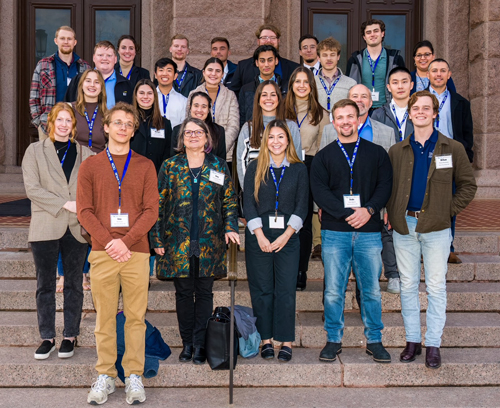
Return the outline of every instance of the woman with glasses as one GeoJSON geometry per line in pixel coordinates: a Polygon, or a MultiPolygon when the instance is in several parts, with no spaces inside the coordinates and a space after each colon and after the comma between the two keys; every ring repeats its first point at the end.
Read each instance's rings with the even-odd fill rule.
{"type": "Polygon", "coordinates": [[[150,75],[149,71],[135,64],[135,60],[136,56],[139,51],[139,45],[133,36],[129,35],[122,35],[119,39],[117,45],[117,51],[119,56],[119,60],[115,65],[115,73],[121,75],[130,81],[133,89],[134,89],[138,81],[142,79],[150,79],[150,75]]]}
{"type": "Polygon", "coordinates": [[[239,244],[237,217],[237,202],[231,178],[225,161],[211,153],[212,137],[209,129],[205,122],[197,118],[190,117],[184,121],[180,129],[177,149],[179,153],[164,162],[160,170],[158,183],[160,196],[159,217],[150,234],[151,240],[157,255],[157,275],[161,278],[173,278],[176,291],[176,310],[183,349],[179,356],[180,362],[188,362],[192,360],[195,364],[202,364],[206,362],[205,343],[206,324],[213,311],[213,285],[214,279],[226,276],[226,245],[231,241],[239,244]]]}
{"type": "Polygon", "coordinates": [[[81,162],[93,154],[91,150],[75,142],[76,119],[72,109],[67,103],[59,102],[52,109],[48,117],[48,128],[49,138],[30,145],[26,151],[22,164],[23,178],[27,196],[31,200],[32,212],[28,240],[31,245],[35,265],[37,281],[36,297],[38,325],[42,343],[35,353],[35,359],[47,359],[55,349],[56,287],[56,268],[60,252],[65,273],[64,288],[64,322],[63,339],[58,354],[61,359],[73,356],[80,325],[83,300],[82,282],[81,278],[88,246],[81,234],[81,227],[76,216],[76,199],[77,177],[81,162]]]}
{"type": "Polygon", "coordinates": [[[210,102],[210,107],[209,112],[212,122],[224,128],[225,138],[226,160],[230,169],[232,161],[234,148],[239,132],[239,106],[235,93],[222,84],[222,80],[224,72],[224,66],[222,62],[219,58],[211,57],[205,63],[202,71],[203,75],[203,83],[192,91],[188,98],[188,102],[189,110],[191,107],[191,100],[195,93],[204,92],[209,96],[210,102]]]}
{"type": "MultiPolygon", "coordinates": [[[[432,43],[426,40],[424,40],[417,43],[413,52],[414,62],[416,69],[415,71],[411,72],[412,79],[414,86],[410,94],[411,95],[415,92],[428,89],[429,85],[429,81],[427,74],[430,63],[435,59],[434,49],[432,43]]],[[[447,87],[454,92],[456,92],[456,88],[451,77],[447,82],[447,87]]]]}

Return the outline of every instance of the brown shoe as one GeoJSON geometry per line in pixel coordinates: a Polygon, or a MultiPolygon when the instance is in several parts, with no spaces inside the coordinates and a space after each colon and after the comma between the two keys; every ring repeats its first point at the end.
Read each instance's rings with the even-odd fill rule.
{"type": "Polygon", "coordinates": [[[440,351],[439,347],[426,347],[426,354],[425,365],[427,368],[436,369],[440,367],[441,365],[441,360],[440,351]]]}
{"type": "Polygon", "coordinates": [[[421,355],[422,350],[422,346],[421,343],[410,342],[406,342],[406,346],[404,350],[401,352],[400,357],[400,361],[405,363],[414,361],[415,360],[417,355],[421,355]]]}
{"type": "Polygon", "coordinates": [[[315,246],[312,252],[311,259],[321,259],[321,244],[319,244],[315,246]]]}
{"type": "Polygon", "coordinates": [[[462,261],[454,252],[450,252],[448,260],[448,263],[455,264],[461,264],[462,262],[462,261]]]}

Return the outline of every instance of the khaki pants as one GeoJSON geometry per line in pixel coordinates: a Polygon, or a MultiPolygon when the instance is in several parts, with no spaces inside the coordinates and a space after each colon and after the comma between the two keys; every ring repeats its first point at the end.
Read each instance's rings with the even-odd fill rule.
{"type": "Polygon", "coordinates": [[[41,126],[39,126],[38,129],[39,141],[42,141],[48,138],[48,134],[44,132],[41,126]]]}
{"type": "Polygon", "coordinates": [[[313,247],[316,247],[317,245],[321,245],[321,224],[317,213],[313,213],[312,222],[313,245],[313,247]]]}
{"type": "Polygon", "coordinates": [[[122,290],[123,304],[123,310],[126,318],[125,329],[125,352],[122,362],[126,378],[131,374],[142,375],[145,361],[145,335],[146,327],[145,320],[148,298],[149,270],[149,253],[133,253],[129,261],[122,263],[116,262],[103,251],[91,251],[89,257],[92,295],[96,314],[95,336],[98,359],[96,366],[99,375],[104,374],[113,377],[117,376],[115,364],[117,358],[116,329],[116,316],[118,305],[120,285],[122,290]]]}

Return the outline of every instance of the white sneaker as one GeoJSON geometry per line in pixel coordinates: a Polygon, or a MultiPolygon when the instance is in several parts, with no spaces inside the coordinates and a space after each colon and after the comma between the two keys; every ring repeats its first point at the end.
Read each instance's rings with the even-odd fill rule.
{"type": "Polygon", "coordinates": [[[89,390],[87,401],[89,404],[96,405],[104,404],[107,400],[109,395],[115,391],[115,378],[108,376],[104,374],[100,374],[96,382],[93,383],[90,392],[89,390]]]}
{"type": "Polygon", "coordinates": [[[398,278],[390,278],[388,279],[387,292],[390,293],[395,294],[399,294],[400,292],[400,279],[398,278]]]}
{"type": "Polygon", "coordinates": [[[146,396],[141,376],[136,375],[132,373],[130,376],[125,378],[125,382],[126,402],[131,405],[141,403],[146,400],[146,396]]]}

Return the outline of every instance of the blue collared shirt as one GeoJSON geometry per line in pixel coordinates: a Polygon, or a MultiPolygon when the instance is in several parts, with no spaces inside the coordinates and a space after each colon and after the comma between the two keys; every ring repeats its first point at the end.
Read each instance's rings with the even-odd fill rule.
{"type": "Polygon", "coordinates": [[[106,79],[105,83],[107,102],[107,108],[110,109],[116,104],[114,91],[116,83],[116,74],[114,70],[113,71],[111,75],[111,76],[106,79]]]}
{"type": "Polygon", "coordinates": [[[58,51],[55,53],[56,77],[56,102],[60,102],[63,101],[69,84],[72,78],[78,75],[78,66],[77,62],[79,58],[77,54],[73,52],[73,57],[72,61],[70,65],[60,59],[58,51]]]}
{"type": "Polygon", "coordinates": [[[427,183],[427,178],[433,155],[434,150],[438,139],[438,134],[437,130],[434,130],[430,138],[425,142],[424,146],[415,141],[414,134],[411,134],[410,138],[410,142],[414,155],[414,162],[413,169],[411,190],[407,208],[410,211],[420,211],[424,200],[427,183]]]}
{"type": "Polygon", "coordinates": [[[437,97],[440,107],[442,101],[446,94],[448,94],[446,101],[443,106],[439,113],[439,125],[437,128],[442,134],[449,138],[453,139],[453,133],[451,113],[451,95],[449,92],[448,88],[440,95],[429,85],[429,91],[437,97]]]}
{"type": "MultiPolygon", "coordinates": [[[[368,115],[364,126],[359,136],[362,138],[368,141],[373,142],[373,131],[371,121],[369,116],[368,115]]],[[[361,126],[358,126],[358,132],[361,127],[363,125],[359,125],[361,126]]]]}

